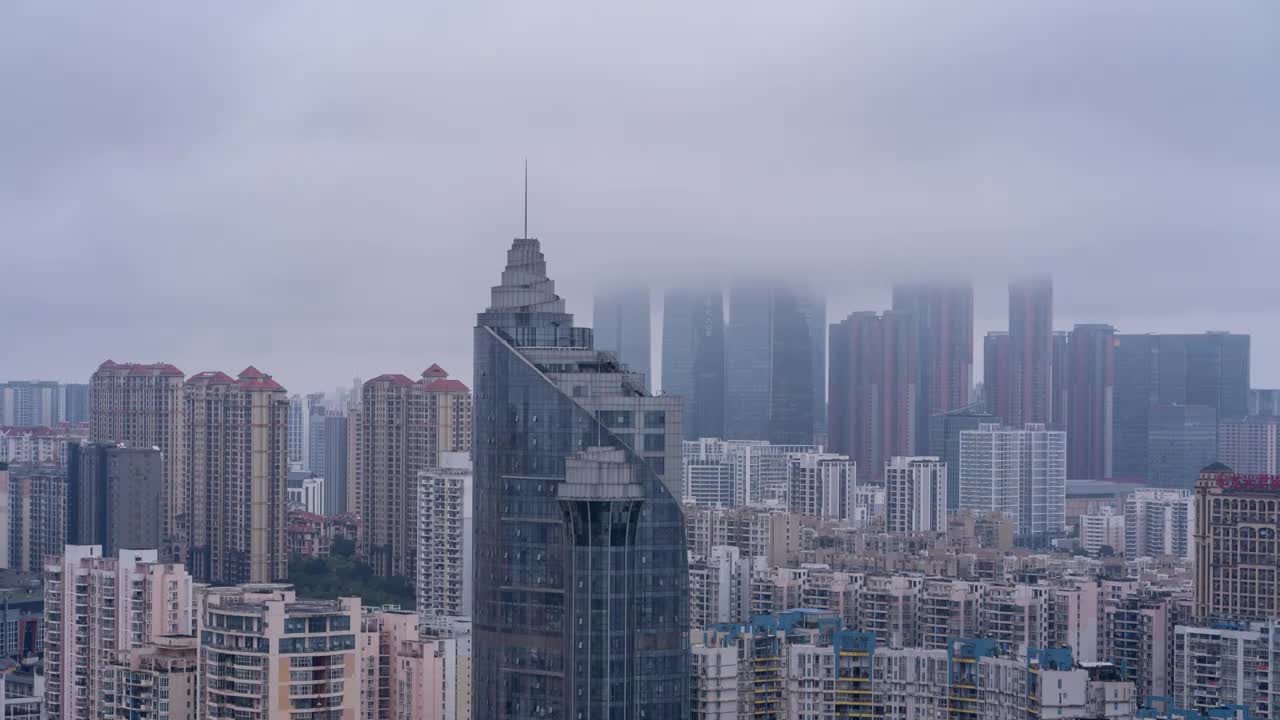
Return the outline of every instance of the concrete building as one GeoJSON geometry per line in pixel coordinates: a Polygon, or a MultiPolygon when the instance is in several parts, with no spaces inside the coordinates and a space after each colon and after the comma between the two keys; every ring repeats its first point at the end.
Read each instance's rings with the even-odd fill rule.
{"type": "Polygon", "coordinates": [[[91,377],[89,391],[90,417],[89,441],[140,448],[156,447],[161,451],[162,471],[161,556],[168,561],[184,560],[191,543],[190,493],[184,473],[183,412],[184,377],[182,371],[170,364],[116,363],[107,359],[91,377]]]}
{"type": "Polygon", "coordinates": [[[361,608],[359,599],[315,600],[298,599],[290,584],[247,584],[203,589],[199,597],[201,637],[199,655],[201,678],[221,678],[200,684],[200,717],[233,717],[248,720],[303,720],[321,712],[325,717],[354,718],[360,706],[360,685],[357,681],[360,659],[357,640],[361,625],[361,608]]]}
{"type": "Polygon", "coordinates": [[[1020,430],[985,424],[977,430],[961,432],[960,491],[960,509],[978,512],[1001,512],[1015,521],[1018,535],[1023,542],[1038,543],[1047,538],[1061,535],[1065,530],[1066,436],[1064,432],[1047,430],[1044,425],[1029,424],[1020,430]]]}
{"type": "Polygon", "coordinates": [[[1280,416],[1263,416],[1254,415],[1241,418],[1228,418],[1220,421],[1217,430],[1217,460],[1241,474],[1277,474],[1280,470],[1280,416]]]}
{"type": "Polygon", "coordinates": [[[1091,553],[1100,553],[1105,546],[1115,553],[1123,553],[1126,545],[1126,530],[1125,515],[1109,507],[1102,507],[1098,512],[1081,515],[1079,519],[1079,536],[1081,549],[1091,553]]]}
{"type": "Polygon", "coordinates": [[[1257,416],[1280,416],[1280,389],[1261,389],[1251,388],[1248,395],[1247,414],[1257,416]]]}
{"type": "Polygon", "coordinates": [[[491,305],[478,316],[475,331],[476,425],[474,448],[476,579],[473,634],[474,716],[483,720],[514,716],[642,718],[679,717],[689,713],[688,576],[679,469],[683,432],[681,399],[645,393],[643,376],[621,367],[611,353],[595,351],[590,328],[576,327],[548,274],[538,240],[517,237],[508,253],[500,284],[492,288],[491,305]]]}
{"type": "Polygon", "coordinates": [[[390,609],[366,609],[362,617],[359,644],[359,688],[360,708],[357,717],[363,720],[467,720],[471,717],[469,637],[464,634],[456,636],[419,636],[416,613],[390,609]]]}
{"type": "Polygon", "coordinates": [[[62,385],[54,381],[13,381],[0,383],[0,426],[40,426],[51,427],[64,422],[62,385]]]}
{"type": "Polygon", "coordinates": [[[917,335],[917,378],[915,385],[918,390],[914,415],[917,425],[914,431],[916,446],[911,453],[929,453],[929,422],[936,415],[957,410],[970,404],[970,389],[973,384],[973,286],[966,282],[921,282],[894,285],[892,307],[894,312],[913,316],[917,335]]]}
{"type": "Polygon", "coordinates": [[[1267,620],[1275,617],[1280,596],[1280,574],[1274,570],[1274,561],[1280,550],[1277,539],[1280,526],[1280,484],[1275,476],[1240,475],[1220,462],[1202,469],[1195,487],[1194,545],[1195,549],[1195,615],[1200,622],[1234,622],[1246,620],[1267,620]]]}
{"type": "Polygon", "coordinates": [[[734,464],[723,460],[702,455],[693,457],[686,455],[683,462],[683,500],[705,507],[722,508],[738,507],[734,464]]]}
{"type": "Polygon", "coordinates": [[[696,557],[709,557],[715,546],[724,545],[736,547],[744,557],[761,558],[767,565],[776,566],[786,563],[790,557],[800,550],[806,518],[775,508],[770,509],[742,508],[728,510],[704,508],[686,505],[684,509],[688,551],[696,557]]]}
{"type": "Polygon", "coordinates": [[[31,573],[41,573],[46,556],[59,554],[66,542],[67,532],[66,512],[68,488],[64,469],[53,465],[7,465],[0,462],[0,509],[7,511],[0,514],[0,562],[8,569],[31,573]]]}
{"type": "Polygon", "coordinates": [[[104,703],[105,717],[135,720],[196,720],[205,717],[199,713],[199,683],[198,638],[192,635],[163,635],[154,638],[149,642],[121,653],[122,659],[111,666],[111,682],[115,692],[109,703],[104,703]]]}
{"type": "Polygon", "coordinates": [[[729,295],[729,320],[726,336],[726,437],[737,440],[765,440],[777,444],[812,444],[819,429],[825,427],[826,330],[824,298],[809,289],[775,282],[738,280],[731,284],[729,295]]]}
{"type": "Polygon", "coordinates": [[[328,495],[326,488],[327,482],[325,478],[317,477],[310,477],[301,479],[301,487],[287,487],[287,504],[291,507],[296,507],[316,515],[327,515],[332,514],[327,510],[326,502],[328,495]]]}
{"type": "MultiPolygon", "coordinates": [[[[702,438],[695,441],[684,441],[682,445],[683,467],[699,468],[691,472],[704,480],[708,477],[721,477],[729,471],[732,475],[733,500],[730,506],[759,505],[783,506],[787,500],[789,476],[788,459],[791,455],[820,452],[822,448],[811,445],[777,445],[762,441],[724,440],[717,438],[702,438]],[[720,465],[728,469],[711,470],[712,465],[720,465]]],[[[704,498],[721,496],[726,490],[724,484],[713,487],[700,486],[699,495],[704,498]]],[[[685,496],[689,495],[691,484],[685,483],[685,496]]]]}
{"type": "Polygon", "coordinates": [[[1167,593],[1140,591],[1106,602],[1102,610],[1101,655],[1123,668],[1127,678],[1135,683],[1140,698],[1165,697],[1170,696],[1169,675],[1173,635],[1177,612],[1175,600],[1167,593]]]}
{"type": "Polygon", "coordinates": [[[927,454],[939,458],[948,467],[947,506],[948,511],[959,510],[960,433],[966,430],[977,430],[980,424],[1000,424],[1000,418],[982,411],[982,405],[976,403],[953,411],[936,414],[930,418],[929,443],[927,454]]]}
{"type": "Polygon", "coordinates": [[[71,445],[67,473],[68,481],[67,524],[69,545],[102,545],[104,554],[111,555],[123,548],[161,548],[161,526],[163,457],[157,448],[127,448],[101,442],[71,445]]]}
{"type": "Polygon", "coordinates": [[[739,665],[736,647],[696,645],[692,648],[691,720],[737,720],[739,705],[739,665]]]}
{"type": "Polygon", "coordinates": [[[892,456],[913,454],[918,443],[925,441],[916,435],[924,421],[917,417],[920,396],[918,362],[919,340],[914,317],[908,314],[890,311],[878,315],[873,312],[855,312],[839,323],[831,325],[828,425],[831,450],[848,455],[858,465],[862,480],[880,480],[880,474],[892,456]]]}
{"type": "Polygon", "coordinates": [[[684,439],[691,440],[707,437],[726,437],[725,408],[726,374],[724,306],[723,295],[719,288],[685,288],[669,290],[665,295],[663,317],[662,372],[662,393],[684,398],[684,439]]]}
{"type": "MultiPolygon", "coordinates": [[[[1052,423],[1051,385],[1052,378],[1053,295],[1051,278],[1045,275],[1017,279],[1009,283],[1009,311],[1010,375],[996,383],[995,387],[1006,387],[1009,391],[1006,397],[1000,398],[996,408],[988,407],[989,412],[1000,416],[1011,426],[1017,427],[1030,423],[1052,423]]],[[[991,391],[990,385],[984,387],[991,391]]]]}
{"type": "Polygon", "coordinates": [[[269,581],[285,577],[287,560],[284,533],[286,511],[288,462],[287,445],[288,397],[284,388],[269,376],[250,365],[234,379],[222,372],[203,372],[193,375],[184,386],[183,486],[188,492],[191,543],[189,568],[198,581],[219,584],[269,581]]]}
{"type": "Polygon", "coordinates": [[[327,514],[337,515],[347,513],[349,448],[349,421],[346,415],[331,413],[323,417],[325,440],[325,459],[324,463],[325,495],[324,506],[327,514]]]}
{"type": "Polygon", "coordinates": [[[474,549],[473,542],[473,478],[469,453],[448,452],[443,454],[440,467],[419,472],[417,498],[417,542],[416,605],[420,621],[425,627],[439,627],[443,618],[470,617],[474,601],[473,582],[474,549]]]}
{"type": "Polygon", "coordinates": [[[1141,557],[1154,557],[1169,555],[1189,560],[1193,559],[1193,537],[1196,507],[1194,498],[1190,490],[1154,489],[1137,489],[1126,497],[1124,505],[1125,521],[1125,556],[1131,560],[1141,557]]]}
{"type": "Polygon", "coordinates": [[[65,466],[69,458],[69,446],[83,441],[88,433],[81,429],[62,426],[56,428],[40,427],[0,427],[0,461],[12,464],[47,464],[65,466]]]}
{"type": "Polygon", "coordinates": [[[384,374],[364,383],[354,448],[354,494],[358,504],[353,509],[363,520],[357,545],[359,556],[380,575],[412,578],[417,568],[417,498],[416,493],[418,472],[440,466],[443,452],[469,452],[471,445],[472,398],[469,388],[433,363],[416,382],[400,374],[384,374]]]}
{"type": "Polygon", "coordinates": [[[1114,327],[1102,324],[1077,324],[1071,332],[1067,345],[1067,368],[1053,367],[1054,376],[1063,375],[1066,380],[1066,407],[1054,409],[1055,414],[1064,416],[1066,430],[1069,439],[1067,471],[1070,478],[1102,479],[1112,477],[1112,457],[1114,382],[1114,327]]]}
{"type": "Polygon", "coordinates": [[[50,556],[44,566],[46,707],[49,719],[73,720],[104,717],[108,708],[128,703],[121,695],[125,688],[115,684],[114,664],[134,649],[157,641],[164,635],[192,635],[192,582],[182,565],[158,563],[157,550],[122,550],[114,557],[103,557],[99,546],[68,545],[61,554],[50,556]]]}
{"type": "Polygon", "coordinates": [[[736,622],[747,622],[751,613],[751,587],[753,562],[736,547],[719,545],[712,547],[709,555],[704,558],[696,558],[690,562],[690,628],[705,627],[715,623],[736,622]]]}
{"type": "Polygon", "coordinates": [[[45,720],[45,686],[44,677],[35,666],[23,665],[0,674],[0,716],[7,720],[45,720]]]}
{"type": "Polygon", "coordinates": [[[1219,708],[1239,707],[1245,710],[1245,718],[1273,718],[1280,707],[1280,691],[1275,688],[1271,669],[1280,663],[1280,625],[1272,621],[1236,626],[1195,627],[1179,625],[1174,630],[1170,685],[1172,698],[1177,706],[1204,714],[1219,708]]]}
{"type": "Polygon", "coordinates": [[[847,456],[827,453],[805,453],[788,456],[788,507],[791,513],[831,520],[848,520],[857,518],[855,488],[857,484],[856,466],[847,456]]]}
{"type": "Polygon", "coordinates": [[[304,470],[304,434],[306,430],[305,407],[301,394],[294,394],[290,398],[288,425],[288,457],[290,470],[304,470]]]}
{"type": "Polygon", "coordinates": [[[613,352],[619,361],[631,371],[644,374],[646,391],[652,388],[650,329],[650,302],[648,287],[611,284],[603,288],[598,288],[594,296],[593,317],[594,338],[598,350],[613,352]]]}
{"type": "Polygon", "coordinates": [[[887,532],[899,534],[946,532],[946,507],[948,467],[937,457],[893,457],[884,469],[887,508],[885,528],[887,532]]]}
{"type": "Polygon", "coordinates": [[[1147,478],[1150,484],[1159,487],[1188,488],[1193,486],[1199,469],[1215,461],[1217,453],[1217,416],[1215,410],[1209,406],[1179,405],[1157,405],[1150,410],[1147,447],[1148,459],[1147,478]]]}

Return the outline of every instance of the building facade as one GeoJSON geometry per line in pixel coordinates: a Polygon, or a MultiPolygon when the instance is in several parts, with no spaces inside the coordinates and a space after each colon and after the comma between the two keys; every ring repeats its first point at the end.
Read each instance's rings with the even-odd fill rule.
{"type": "Polygon", "coordinates": [[[662,393],[684,398],[685,440],[709,437],[725,437],[726,354],[723,293],[716,287],[712,289],[675,289],[667,292],[664,299],[662,361],[662,393]]]}
{"type": "Polygon", "coordinates": [[[111,682],[115,692],[110,702],[103,703],[107,718],[128,718],[132,720],[198,720],[204,716],[199,713],[198,672],[198,639],[193,635],[162,635],[143,645],[129,649],[111,668],[111,682]]]}
{"type": "Polygon", "coordinates": [[[947,510],[952,511],[959,509],[960,433],[966,430],[976,430],[980,424],[1001,424],[1001,418],[983,412],[980,404],[976,403],[960,409],[944,413],[937,414],[930,418],[930,425],[928,455],[938,457],[948,467],[947,510]]]}
{"type": "Polygon", "coordinates": [[[439,467],[443,452],[467,452],[471,447],[472,397],[469,388],[459,381],[449,378],[447,372],[433,363],[416,382],[400,374],[384,374],[364,383],[358,420],[354,462],[356,470],[354,493],[358,503],[354,510],[362,519],[357,552],[379,575],[413,578],[417,568],[417,478],[420,471],[439,467]]]}
{"type": "Polygon", "coordinates": [[[323,418],[325,430],[325,507],[328,514],[343,514],[349,511],[347,504],[348,493],[349,433],[349,420],[347,415],[343,414],[330,413],[323,418]]]}
{"type": "Polygon", "coordinates": [[[900,457],[892,457],[885,469],[886,507],[885,528],[887,532],[899,534],[946,531],[946,507],[948,467],[937,457],[900,457]]]}
{"type": "Polygon", "coordinates": [[[1214,408],[1206,406],[1173,404],[1154,406],[1149,412],[1147,449],[1148,454],[1147,479],[1152,485],[1160,487],[1189,488],[1193,486],[1199,469],[1215,461],[1217,453],[1217,416],[1214,408]]]}
{"type": "Polygon", "coordinates": [[[289,402],[286,390],[269,376],[250,365],[235,378],[218,371],[196,373],[187,381],[184,389],[183,486],[188,492],[186,517],[192,517],[188,568],[199,581],[223,584],[272,581],[286,576],[285,526],[288,466],[287,429],[289,402]]]}
{"type": "Polygon", "coordinates": [[[1008,403],[993,412],[1015,427],[1030,423],[1051,424],[1053,415],[1051,397],[1052,375],[1053,297],[1051,277],[1045,275],[1017,279],[1009,284],[1009,331],[1011,380],[1007,383],[1011,391],[1008,403]]]}
{"type": "Polygon", "coordinates": [[[1274,561],[1280,551],[1280,483],[1274,475],[1241,475],[1221,463],[1214,463],[1201,471],[1195,486],[1194,544],[1195,548],[1195,615],[1201,622],[1231,622],[1275,619],[1280,601],[1280,573],[1274,561]]]}
{"type": "Polygon", "coordinates": [[[938,282],[899,284],[893,287],[892,311],[911,315],[915,320],[918,353],[916,386],[918,391],[914,414],[917,424],[914,432],[916,443],[913,453],[928,452],[929,422],[933,416],[968,406],[973,382],[973,288],[971,283],[938,282]]]}
{"type": "Polygon", "coordinates": [[[143,448],[155,447],[161,450],[162,472],[161,554],[167,561],[184,560],[190,546],[191,534],[188,500],[191,490],[185,483],[183,434],[185,417],[183,409],[184,379],[182,371],[170,364],[116,363],[107,359],[92,375],[89,386],[90,424],[89,441],[143,448]]]}
{"type": "Polygon", "coordinates": [[[161,509],[163,458],[157,448],[128,448],[102,443],[72,444],[68,466],[67,543],[81,545],[101,545],[108,556],[124,548],[161,548],[161,509]]]}
{"type": "Polygon", "coordinates": [[[1020,430],[991,424],[961,433],[960,484],[960,509],[978,512],[999,512],[1014,520],[1018,536],[1025,542],[1036,543],[1063,533],[1065,526],[1066,436],[1064,432],[1047,430],[1043,424],[1029,424],[1020,430]]]}
{"type": "Polygon", "coordinates": [[[857,520],[856,466],[848,456],[826,453],[805,453],[788,456],[788,507],[791,513],[832,520],[857,520]]]}
{"type": "Polygon", "coordinates": [[[473,534],[473,483],[471,462],[468,453],[443,453],[440,467],[421,471],[418,476],[417,539],[416,607],[422,625],[437,628],[443,618],[470,617],[473,604],[473,571],[474,557],[473,534]]]}
{"type": "Polygon", "coordinates": [[[1070,439],[1067,470],[1069,478],[1102,479],[1112,477],[1113,400],[1114,388],[1114,329],[1111,325],[1087,324],[1075,326],[1070,335],[1067,346],[1068,359],[1065,368],[1054,367],[1054,373],[1066,376],[1066,406],[1061,414],[1065,420],[1065,428],[1070,439]]]}
{"type": "Polygon", "coordinates": [[[1135,490],[1125,498],[1125,555],[1129,559],[1167,555],[1192,560],[1194,551],[1193,536],[1195,524],[1195,498],[1190,490],[1160,489],[1144,489],[1135,490]]]}
{"type": "Polygon", "coordinates": [[[1253,415],[1240,418],[1228,418],[1220,420],[1217,430],[1217,454],[1216,459],[1241,474],[1277,474],[1280,470],[1280,417],[1253,415]]]}
{"type": "Polygon", "coordinates": [[[54,465],[6,465],[0,462],[0,507],[7,511],[0,515],[0,560],[7,563],[5,567],[22,572],[37,573],[42,571],[46,556],[60,554],[68,536],[66,514],[68,490],[65,469],[54,465]]]}
{"type": "Polygon", "coordinates": [[[651,718],[684,716],[689,710],[688,573],[680,496],[681,402],[677,397],[650,397],[644,392],[643,377],[619,366],[610,354],[593,350],[591,329],[576,327],[553,286],[537,239],[515,239],[499,284],[493,288],[490,307],[478,317],[475,335],[476,418],[474,451],[476,554],[473,654],[475,716],[483,720],[504,717],[569,717],[651,718]]]}

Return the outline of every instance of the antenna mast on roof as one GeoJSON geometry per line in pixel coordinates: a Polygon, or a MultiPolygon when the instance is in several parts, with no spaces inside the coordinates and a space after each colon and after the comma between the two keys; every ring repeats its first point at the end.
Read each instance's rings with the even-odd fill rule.
{"type": "Polygon", "coordinates": [[[524,169],[524,225],[523,238],[528,240],[528,166],[527,157],[526,155],[524,169]]]}

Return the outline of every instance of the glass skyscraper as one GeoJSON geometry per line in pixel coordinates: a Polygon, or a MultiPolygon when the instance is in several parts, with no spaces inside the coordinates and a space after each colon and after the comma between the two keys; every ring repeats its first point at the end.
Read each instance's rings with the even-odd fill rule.
{"type": "Polygon", "coordinates": [[[709,289],[673,289],[666,292],[663,311],[662,392],[684,398],[684,426],[686,440],[725,436],[725,343],[723,297],[720,288],[709,289]]]}
{"type": "Polygon", "coordinates": [[[689,706],[688,583],[683,514],[678,500],[682,429],[681,399],[674,396],[651,397],[644,389],[644,376],[624,369],[613,354],[594,350],[591,329],[575,327],[562,299],[556,295],[537,239],[515,239],[489,308],[478,316],[475,332],[474,461],[475,497],[475,614],[473,620],[473,713],[480,720],[503,718],[675,718],[687,716],[689,706]]]}

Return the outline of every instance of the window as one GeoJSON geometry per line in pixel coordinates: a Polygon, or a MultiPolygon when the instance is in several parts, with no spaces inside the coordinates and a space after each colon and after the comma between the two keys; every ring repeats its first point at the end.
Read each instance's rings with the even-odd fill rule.
{"type": "Polygon", "coordinates": [[[665,427],[665,413],[660,411],[649,411],[644,413],[644,427],[648,429],[655,429],[665,427]]]}
{"type": "Polygon", "coordinates": [[[633,413],[629,411],[606,410],[608,411],[600,411],[598,416],[600,420],[606,427],[615,428],[629,428],[633,426],[633,413]]]}
{"type": "Polygon", "coordinates": [[[656,433],[644,435],[644,452],[660,452],[665,451],[665,434],[659,434],[656,433]]]}

